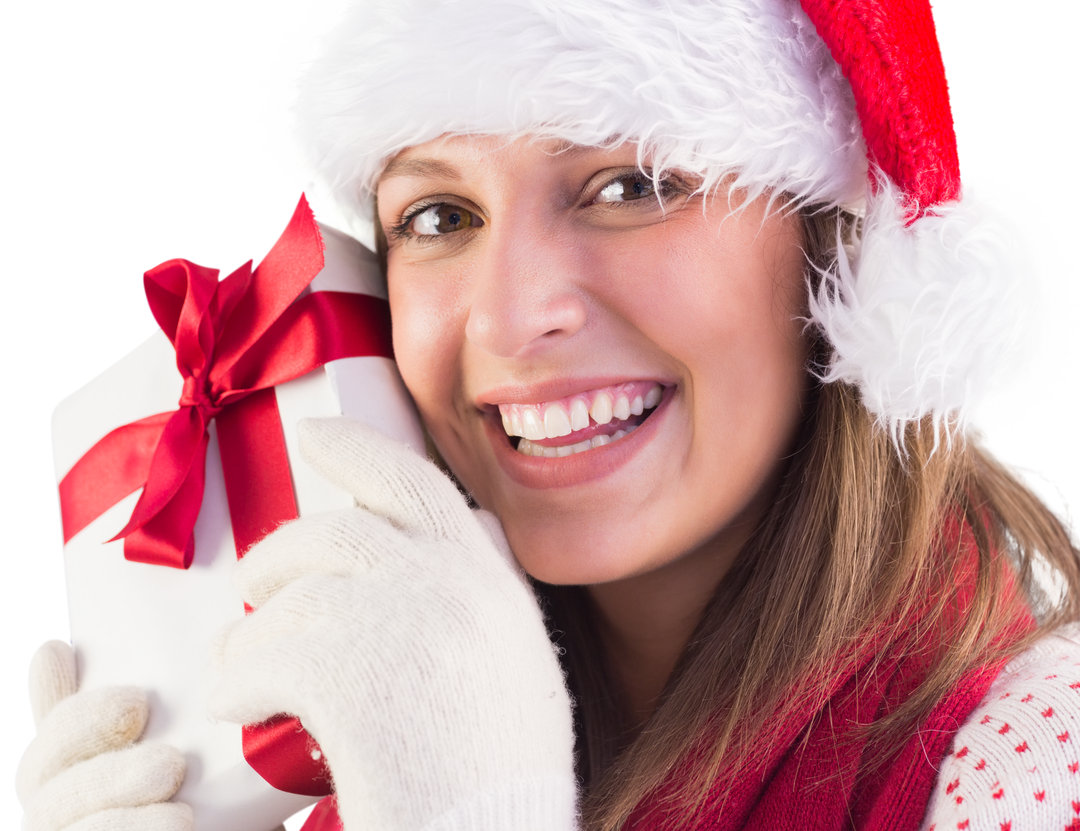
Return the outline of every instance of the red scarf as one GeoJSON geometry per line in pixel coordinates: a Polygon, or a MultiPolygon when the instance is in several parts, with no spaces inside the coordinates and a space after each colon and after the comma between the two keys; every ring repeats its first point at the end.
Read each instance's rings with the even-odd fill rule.
{"type": "MultiPolygon", "coordinates": [[[[892,761],[875,769],[865,738],[850,725],[867,724],[907,698],[919,680],[900,661],[879,669],[869,681],[855,672],[819,711],[801,710],[783,740],[777,742],[757,774],[745,776],[732,783],[725,802],[719,800],[726,782],[718,782],[690,827],[718,831],[790,831],[857,829],[864,831],[918,831],[941,763],[957,729],[978,705],[1001,668],[998,663],[971,671],[940,701],[892,761]]],[[[666,831],[674,826],[662,809],[666,788],[640,804],[624,827],[629,831],[666,831]]]]}
{"type": "MultiPolygon", "coordinates": [[[[927,676],[926,656],[932,655],[953,626],[962,626],[974,595],[979,555],[970,526],[953,519],[945,524],[943,551],[952,552],[953,613],[934,628],[913,619],[896,640],[868,653],[867,659],[847,677],[836,680],[823,707],[809,703],[771,734],[770,751],[755,770],[733,782],[720,778],[688,827],[713,831],[918,831],[940,767],[957,730],[980,703],[1005,663],[1005,658],[970,670],[942,697],[900,749],[881,764],[880,754],[889,750],[870,743],[866,731],[858,726],[877,722],[905,702],[927,676]]],[[[666,784],[640,803],[624,826],[627,831],[669,831],[675,824],[665,812],[666,796],[693,765],[693,753],[666,784]]],[[[1008,566],[998,563],[1006,572],[1000,603],[1013,605],[1013,618],[999,642],[1014,643],[1033,629],[1034,621],[1017,593],[1008,566]]]]}

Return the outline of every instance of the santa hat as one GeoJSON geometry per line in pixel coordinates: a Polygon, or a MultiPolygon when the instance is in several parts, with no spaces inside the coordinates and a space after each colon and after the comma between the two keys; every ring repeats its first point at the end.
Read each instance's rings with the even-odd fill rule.
{"type": "Polygon", "coordinates": [[[301,132],[322,178],[355,216],[370,217],[373,188],[384,165],[396,152],[447,133],[553,137],[596,147],[634,140],[656,175],[669,168],[697,173],[706,192],[726,177],[751,197],[783,191],[787,205],[841,206],[865,216],[855,248],[838,246],[838,262],[823,275],[810,299],[810,316],[834,348],[824,379],[855,384],[865,405],[900,443],[906,426],[931,414],[935,425],[961,425],[1013,347],[1018,300],[1009,239],[963,198],[945,77],[928,0],[421,0],[361,0],[334,34],[326,54],[306,75],[298,107],[301,132]]]}

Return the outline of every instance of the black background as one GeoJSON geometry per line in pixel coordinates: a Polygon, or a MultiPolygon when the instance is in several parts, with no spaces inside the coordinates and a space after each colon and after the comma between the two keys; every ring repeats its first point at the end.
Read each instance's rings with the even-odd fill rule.
{"type": "MultiPolygon", "coordinates": [[[[249,254],[260,255],[283,223],[296,194],[257,150],[260,132],[253,119],[262,95],[254,83],[271,57],[278,32],[296,24],[303,3],[189,3],[50,7],[22,30],[9,29],[12,54],[22,54],[6,77],[10,167],[13,177],[3,249],[8,252],[5,345],[8,386],[6,440],[13,449],[7,491],[8,649],[0,684],[13,729],[5,757],[11,764],[28,731],[22,691],[25,656],[44,635],[65,633],[45,422],[51,404],[152,329],[139,293],[139,271],[167,255],[184,254],[229,268],[249,254]]],[[[950,3],[938,11],[953,82],[966,171],[985,166],[1029,189],[1059,222],[1058,233],[1070,258],[1080,258],[1080,225],[1075,206],[1075,138],[1070,109],[1075,79],[1070,32],[1044,15],[972,16],[969,3],[950,3]]],[[[1074,452],[1078,394],[1075,383],[1016,437],[1008,433],[997,443],[1004,454],[1053,474],[1073,497],[1080,497],[1074,452]]]]}

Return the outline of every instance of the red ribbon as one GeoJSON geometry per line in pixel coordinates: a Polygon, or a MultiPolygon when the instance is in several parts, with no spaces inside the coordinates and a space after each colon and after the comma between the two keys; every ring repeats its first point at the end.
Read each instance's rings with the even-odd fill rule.
{"type": "Polygon", "coordinates": [[[344,831],[344,827],[338,815],[335,796],[329,796],[319,801],[299,831],[344,831]]]}
{"type": "Polygon", "coordinates": [[[321,236],[306,201],[302,198],[287,228],[263,262],[252,272],[250,261],[219,283],[217,271],[176,259],[145,273],[146,294],[155,318],[176,349],[178,370],[185,381],[178,410],[149,417],[115,429],[93,446],[73,467],[59,485],[65,543],[114,504],[141,487],[143,491],[128,523],[113,539],[124,539],[125,559],[188,569],[194,553],[193,529],[202,503],[208,423],[216,417],[236,549],[241,553],[279,524],[297,516],[273,387],[341,358],[373,355],[393,357],[386,301],[366,295],[340,292],[313,292],[296,299],[323,267],[321,236]]]}
{"type": "MultiPolygon", "coordinates": [[[[278,525],[298,516],[274,386],[312,371],[329,361],[358,356],[393,357],[387,302],[369,295],[326,291],[300,295],[324,265],[321,235],[306,201],[302,196],[290,223],[268,255],[253,272],[250,261],[219,282],[218,272],[178,258],[145,273],[144,284],[153,315],[175,348],[177,366],[184,381],[178,410],[148,417],[113,430],[93,446],[64,477],[59,486],[65,543],[112,506],[141,487],[143,491],[127,525],[113,539],[124,539],[124,557],[129,560],[187,569],[194,558],[194,526],[202,503],[209,422],[216,419],[230,518],[238,557],[278,525]]],[[[243,730],[245,759],[278,790],[314,795],[330,794],[329,774],[317,746],[294,717],[281,716],[243,730]]]]}

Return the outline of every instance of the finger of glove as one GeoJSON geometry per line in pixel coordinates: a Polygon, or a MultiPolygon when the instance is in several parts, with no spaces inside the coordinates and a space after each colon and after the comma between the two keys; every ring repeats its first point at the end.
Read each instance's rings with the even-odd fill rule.
{"type": "Polygon", "coordinates": [[[181,803],[157,803],[133,808],[116,808],[95,813],[67,827],[64,831],[194,831],[194,819],[192,810],[188,805],[181,803]]]}
{"type": "Polygon", "coordinates": [[[75,693],[77,686],[75,658],[71,645],[58,640],[50,640],[38,648],[31,661],[29,677],[30,700],[36,727],[40,724],[58,702],[75,693]]]}
{"type": "Polygon", "coordinates": [[[493,513],[485,510],[474,510],[473,515],[477,523],[486,533],[495,549],[520,578],[524,579],[525,574],[512,551],[500,521],[493,513]]]}
{"type": "Polygon", "coordinates": [[[361,509],[352,508],[318,515],[285,524],[251,548],[234,569],[234,582],[245,602],[256,608],[260,607],[285,586],[308,573],[324,573],[343,576],[374,567],[410,544],[408,538],[385,518],[361,509]]]}
{"type": "Polygon", "coordinates": [[[100,811],[141,806],[167,801],[179,788],[183,780],[185,765],[183,757],[178,750],[168,745],[148,743],[98,755],[63,771],[43,785],[26,806],[23,831],[59,831],[100,811]]]}
{"type": "Polygon", "coordinates": [[[392,440],[355,420],[341,417],[329,419],[305,419],[299,423],[300,448],[306,460],[324,476],[352,494],[359,505],[387,519],[411,534],[450,539],[465,543],[475,540],[476,527],[466,502],[450,479],[431,462],[421,457],[405,445],[392,440]]]}
{"type": "Polygon", "coordinates": [[[80,692],[61,700],[43,721],[35,738],[24,753],[17,772],[16,785],[20,800],[25,804],[43,784],[74,764],[106,752],[126,747],[141,735],[148,717],[148,705],[145,693],[137,687],[106,687],[80,692]]]}
{"type": "MultiPolygon", "coordinates": [[[[325,640],[325,626],[317,635],[309,637],[308,632],[315,622],[336,621],[350,616],[352,610],[341,600],[349,595],[342,585],[345,578],[314,574],[300,578],[249,616],[224,628],[212,644],[212,658],[222,674],[209,698],[208,711],[212,717],[236,723],[257,723],[281,711],[303,716],[302,702],[292,696],[298,684],[317,670],[310,668],[316,650],[311,642],[325,640]]],[[[335,667],[321,667],[321,671],[334,673],[335,667]]]]}

